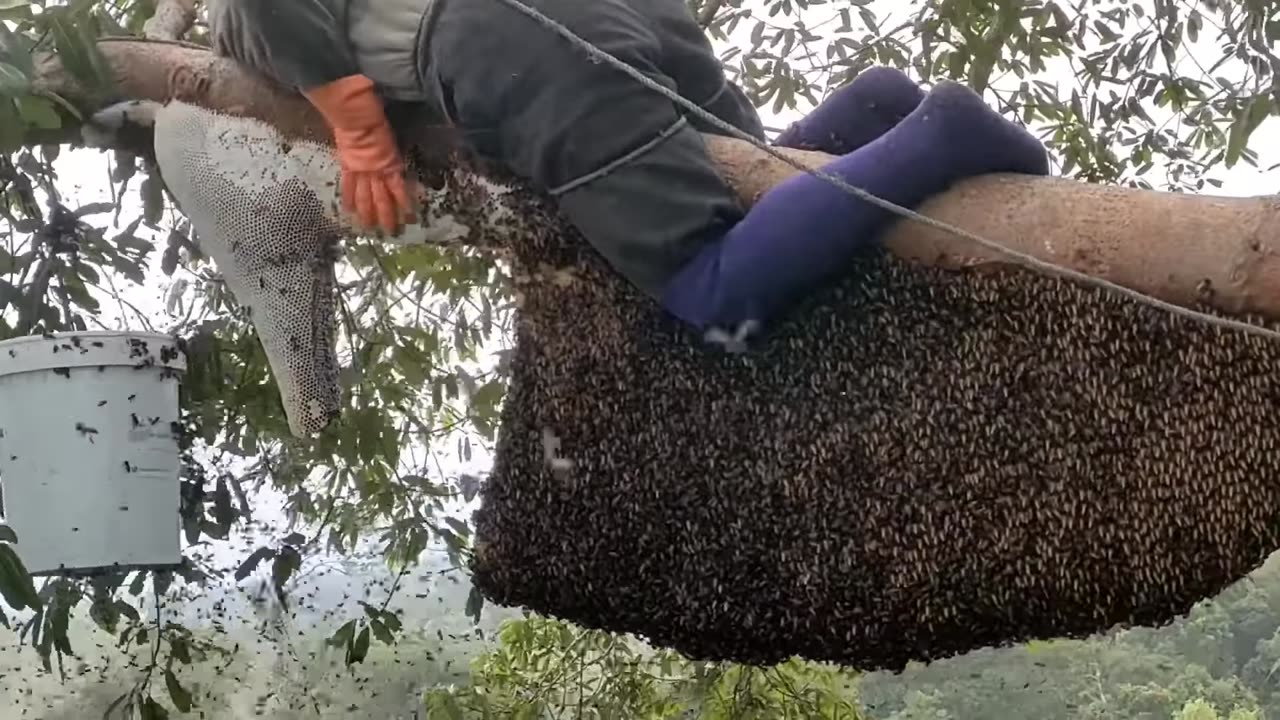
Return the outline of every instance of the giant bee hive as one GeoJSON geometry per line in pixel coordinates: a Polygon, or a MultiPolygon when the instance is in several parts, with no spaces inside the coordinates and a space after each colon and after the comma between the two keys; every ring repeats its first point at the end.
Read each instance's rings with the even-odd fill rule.
{"type": "Polygon", "coordinates": [[[631,632],[696,658],[772,663],[793,655],[865,669],[899,669],[906,663],[1037,638],[1079,637],[1121,625],[1161,625],[1248,573],[1280,545],[1280,409],[1280,343],[1186,319],[1089,287],[1024,271],[952,273],[883,256],[851,263],[845,281],[819,293],[747,353],[727,353],[688,334],[573,241],[547,231],[512,249],[523,304],[495,466],[476,516],[475,582],[489,599],[612,631],[631,632]],[[549,463],[547,433],[560,443],[549,463]]]}

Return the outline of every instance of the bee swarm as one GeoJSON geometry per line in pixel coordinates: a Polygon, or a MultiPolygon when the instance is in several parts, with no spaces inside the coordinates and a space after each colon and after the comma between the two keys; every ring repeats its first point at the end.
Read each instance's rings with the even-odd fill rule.
{"type": "Polygon", "coordinates": [[[1119,625],[1164,625],[1249,572],[1280,546],[1279,343],[1190,321],[1093,288],[1028,272],[950,273],[880,256],[851,264],[845,281],[808,302],[747,353],[727,353],[690,335],[604,268],[596,257],[549,231],[514,249],[514,263],[526,271],[512,383],[505,403],[497,461],[476,517],[475,581],[489,599],[612,631],[630,632],[697,658],[773,664],[792,655],[872,670],[1039,638],[1086,636],[1119,625]],[[573,268],[572,282],[549,282],[528,268],[573,268]]]}

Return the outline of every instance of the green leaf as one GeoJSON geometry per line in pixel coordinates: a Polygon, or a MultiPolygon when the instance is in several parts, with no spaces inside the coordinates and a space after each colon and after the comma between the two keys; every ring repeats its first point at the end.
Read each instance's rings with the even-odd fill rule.
{"type": "Polygon", "coordinates": [[[112,601],[109,596],[96,597],[90,606],[89,613],[91,618],[97,626],[112,634],[116,632],[120,616],[118,604],[112,601]]]}
{"type": "Polygon", "coordinates": [[[392,612],[383,612],[382,615],[381,620],[391,633],[399,632],[402,626],[400,619],[392,612]]]}
{"type": "Polygon", "coordinates": [[[301,567],[301,557],[297,551],[291,547],[287,546],[280,550],[274,559],[272,569],[273,581],[277,589],[282,589],[290,577],[301,567]]]}
{"type": "Polygon", "coordinates": [[[487,382],[475,391],[471,399],[472,405],[478,410],[485,412],[491,412],[494,408],[502,399],[505,389],[505,384],[502,380],[497,379],[487,382]]]}
{"type": "Polygon", "coordinates": [[[137,609],[132,605],[123,601],[116,601],[115,606],[117,611],[120,615],[128,618],[134,622],[140,622],[141,618],[137,609]]]}
{"type": "Polygon", "coordinates": [[[233,504],[232,497],[226,475],[220,475],[217,481],[213,497],[214,501],[212,517],[219,528],[221,536],[225,536],[239,515],[233,504]]]}
{"type": "MultiPolygon", "coordinates": [[[[16,68],[23,76],[29,78],[34,74],[34,61],[32,55],[32,44],[26,37],[14,32],[7,27],[5,23],[0,22],[0,59],[16,68]]],[[[15,3],[24,7],[30,4],[22,0],[0,0],[0,10],[10,9],[15,3]]]]}
{"type": "Polygon", "coordinates": [[[464,499],[469,504],[479,493],[481,486],[481,482],[480,478],[474,475],[464,473],[459,476],[458,483],[464,499]]]}
{"type": "Polygon", "coordinates": [[[537,720],[542,714],[544,708],[539,701],[534,700],[528,704],[522,706],[517,709],[515,720],[537,720]]]}
{"type": "Polygon", "coordinates": [[[464,720],[463,710],[455,696],[447,690],[434,690],[428,697],[428,717],[433,719],[443,717],[449,720],[464,720]]]}
{"type": "Polygon", "coordinates": [[[33,584],[32,579],[11,545],[3,544],[0,547],[0,595],[10,607],[16,610],[40,608],[42,604],[33,584]]]}
{"type": "Polygon", "coordinates": [[[163,217],[164,204],[163,187],[156,175],[150,175],[141,183],[140,192],[143,203],[143,218],[148,225],[157,225],[163,217]]]}
{"type": "Polygon", "coordinates": [[[114,717],[129,717],[129,712],[132,708],[132,704],[127,702],[132,696],[132,691],[119,695],[105,710],[103,716],[104,720],[109,720],[114,717]],[[114,715],[117,709],[121,710],[119,716],[114,715]]]}
{"type": "Polygon", "coordinates": [[[1249,138],[1270,112],[1271,108],[1270,98],[1260,95],[1253,99],[1247,108],[1236,119],[1231,128],[1224,161],[1225,167],[1230,168],[1237,163],[1247,146],[1249,138]]]}
{"type": "Polygon", "coordinates": [[[370,629],[366,626],[355,639],[353,643],[349,646],[346,661],[347,665],[362,663],[367,656],[368,651],[370,644],[370,629]]]}
{"type": "Polygon", "coordinates": [[[179,662],[185,665],[190,665],[192,661],[189,644],[185,638],[179,636],[170,640],[170,646],[171,656],[179,662]]]}
{"type": "MultiPolygon", "coordinates": [[[[30,22],[34,17],[32,13],[30,3],[24,3],[14,7],[0,7],[0,20],[5,20],[15,22],[30,22]]],[[[11,2],[17,0],[10,0],[11,2]]]]}
{"type": "Polygon", "coordinates": [[[376,619],[369,620],[369,626],[372,631],[374,636],[381,642],[386,645],[394,645],[395,639],[384,623],[376,619]]]}
{"type": "Polygon", "coordinates": [[[165,670],[165,682],[170,698],[175,706],[180,712],[185,713],[189,712],[192,707],[192,699],[191,695],[180,683],[172,670],[165,670]]]}
{"type": "Polygon", "coordinates": [[[64,287],[69,298],[79,307],[93,314],[99,313],[99,302],[92,295],[84,285],[77,275],[68,278],[64,278],[64,287]]]}
{"type": "Polygon", "coordinates": [[[103,11],[99,11],[94,14],[94,18],[97,22],[104,37],[114,36],[118,37],[125,36],[134,36],[132,32],[120,24],[110,13],[103,11]]]}
{"type": "Polygon", "coordinates": [[[171,586],[174,576],[172,572],[167,570],[153,571],[152,575],[153,583],[153,589],[156,595],[163,597],[171,586]]]}
{"type": "Polygon", "coordinates": [[[168,711],[153,698],[148,697],[144,702],[141,708],[140,716],[141,720],[167,720],[169,716],[168,711]]]}
{"type": "MultiPolygon", "coordinates": [[[[21,294],[12,284],[4,280],[0,280],[0,312],[3,312],[9,304],[19,298],[21,294]]],[[[0,265],[4,262],[0,260],[0,265]]]]}
{"type": "Polygon", "coordinates": [[[329,638],[327,642],[330,646],[337,647],[344,647],[350,644],[353,638],[356,624],[356,620],[351,620],[343,625],[329,638]]]}
{"type": "Polygon", "coordinates": [[[0,153],[6,153],[13,152],[21,148],[25,137],[24,124],[12,99],[0,97],[0,153]]]}
{"type": "Polygon", "coordinates": [[[56,93],[49,91],[42,91],[41,97],[48,99],[78,122],[84,122],[85,118],[79,109],[68,100],[56,93]]]}
{"type": "Polygon", "coordinates": [[[0,96],[17,97],[29,92],[31,86],[29,78],[18,68],[6,62],[0,62],[0,96]]]}
{"type": "Polygon", "coordinates": [[[41,96],[27,95],[16,100],[20,116],[31,126],[45,130],[54,130],[62,127],[62,120],[53,101],[41,96]]]}
{"type": "Polygon", "coordinates": [[[470,534],[470,528],[465,522],[453,517],[445,517],[444,520],[460,537],[468,537],[470,534]]]}
{"type": "Polygon", "coordinates": [[[147,575],[147,571],[138,571],[133,580],[132,580],[128,589],[128,593],[132,596],[137,597],[142,593],[145,587],[144,583],[147,575]]]}
{"type": "MultiPolygon", "coordinates": [[[[17,543],[18,539],[15,531],[9,526],[4,524],[0,524],[0,542],[17,543]]],[[[0,266],[3,266],[3,250],[0,250],[0,266]]]]}
{"type": "Polygon", "coordinates": [[[115,204],[110,202],[99,202],[87,204],[76,209],[73,214],[77,218],[83,218],[91,215],[112,212],[115,208],[115,204]]]}
{"type": "Polygon", "coordinates": [[[46,637],[60,653],[67,655],[73,654],[68,634],[70,618],[70,612],[81,597],[81,593],[76,586],[69,581],[59,579],[53,602],[50,603],[49,625],[46,637]]]}
{"type": "Polygon", "coordinates": [[[981,46],[975,51],[970,63],[969,76],[969,85],[977,92],[982,93],[987,89],[991,75],[996,63],[998,52],[998,48],[986,46],[981,46]]]}
{"type": "Polygon", "coordinates": [[[68,73],[91,94],[100,98],[111,95],[114,88],[114,78],[97,44],[92,18],[74,8],[63,6],[46,9],[40,16],[40,21],[48,30],[53,39],[59,60],[68,73]]]}
{"type": "Polygon", "coordinates": [[[484,598],[478,587],[473,585],[466,601],[465,612],[467,616],[472,619],[474,623],[479,623],[481,618],[482,611],[484,604],[484,598]]]}

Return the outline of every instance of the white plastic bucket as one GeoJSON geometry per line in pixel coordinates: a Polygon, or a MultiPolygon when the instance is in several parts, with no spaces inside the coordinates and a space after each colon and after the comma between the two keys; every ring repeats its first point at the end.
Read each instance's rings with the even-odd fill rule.
{"type": "Polygon", "coordinates": [[[0,343],[0,488],[5,522],[18,534],[17,553],[32,574],[72,573],[111,568],[169,567],[181,561],[179,508],[180,454],[177,427],[179,407],[179,376],[186,368],[186,359],[172,336],[126,332],[77,332],[47,337],[29,336],[0,343]]]}

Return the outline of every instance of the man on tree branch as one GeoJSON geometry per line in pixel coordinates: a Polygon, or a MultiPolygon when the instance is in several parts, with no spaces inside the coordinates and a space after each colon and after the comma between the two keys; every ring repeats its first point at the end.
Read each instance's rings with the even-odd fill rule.
{"type": "MultiPolygon", "coordinates": [[[[837,273],[893,219],[891,214],[811,175],[800,174],[776,186],[745,213],[705,150],[699,131],[718,132],[613,67],[593,61],[554,32],[498,0],[212,0],[209,12],[215,50],[304,93],[333,128],[342,170],[342,203],[362,224],[394,235],[413,215],[401,159],[381,99],[424,103],[459,129],[475,149],[551,195],[565,216],[620,274],[695,329],[738,328],[745,322],[765,323],[837,273]]],[[[927,94],[900,72],[881,67],[865,72],[784,133],[776,144],[840,154],[824,170],[893,203],[911,208],[963,178],[994,172],[1048,174],[1047,152],[1033,136],[984,105],[979,96],[957,83],[940,83],[927,94]]],[[[764,139],[760,119],[740,88],[728,81],[709,42],[682,0],[524,0],[583,38],[753,137],[764,139]]]]}

